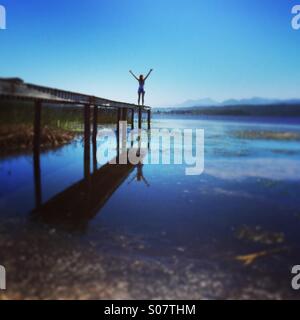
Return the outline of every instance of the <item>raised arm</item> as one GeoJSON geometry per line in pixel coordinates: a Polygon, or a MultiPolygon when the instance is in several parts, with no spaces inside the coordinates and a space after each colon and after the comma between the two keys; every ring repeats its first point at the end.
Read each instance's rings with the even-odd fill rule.
{"type": "Polygon", "coordinates": [[[134,75],[134,74],[131,70],[129,71],[132,76],[138,81],[140,80],[134,75]]]}
{"type": "Polygon", "coordinates": [[[145,76],[145,80],[149,77],[153,70],[154,69],[150,69],[150,70],[146,77],[145,76]]]}

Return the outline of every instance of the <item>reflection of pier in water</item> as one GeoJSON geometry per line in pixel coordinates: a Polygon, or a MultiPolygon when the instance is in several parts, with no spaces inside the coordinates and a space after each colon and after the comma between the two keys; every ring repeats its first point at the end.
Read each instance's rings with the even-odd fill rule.
{"type": "MultiPolygon", "coordinates": [[[[128,156],[128,152],[121,142],[123,153],[117,155],[116,160],[117,165],[108,163],[98,169],[97,166],[97,142],[95,137],[92,144],[93,146],[93,172],[91,172],[90,149],[90,141],[85,139],[84,156],[84,178],[80,181],[74,184],[58,194],[45,203],[41,203],[42,194],[41,185],[41,177],[39,165],[36,165],[39,161],[40,154],[35,155],[35,175],[36,197],[36,207],[33,214],[34,218],[45,223],[60,226],[68,230],[84,230],[90,220],[96,215],[106,202],[133,171],[136,167],[139,173],[142,169],[143,164],[133,165],[128,160],[128,164],[118,164],[118,159],[123,159],[128,156]]],[[[142,151],[142,157],[145,155],[144,150],[140,148],[140,142],[139,147],[135,149],[138,157],[142,151]]],[[[118,141],[116,146],[120,147],[120,142],[118,141]]],[[[117,141],[120,136],[117,134],[117,141]]]]}

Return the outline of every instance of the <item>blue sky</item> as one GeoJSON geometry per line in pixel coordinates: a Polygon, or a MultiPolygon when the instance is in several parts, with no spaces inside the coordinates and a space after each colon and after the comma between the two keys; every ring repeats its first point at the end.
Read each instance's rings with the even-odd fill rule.
{"type": "Polygon", "coordinates": [[[136,98],[137,84],[127,71],[131,69],[138,74],[147,72],[151,68],[155,69],[146,86],[146,103],[155,106],[164,106],[179,103],[189,99],[209,97],[219,100],[230,98],[245,98],[255,96],[286,98],[300,97],[300,30],[296,31],[291,28],[291,10],[293,5],[300,4],[300,0],[158,0],[19,0],[0,0],[7,10],[7,30],[0,30],[1,59],[0,64],[0,76],[18,76],[29,82],[89,93],[112,99],[135,102],[136,98]]]}

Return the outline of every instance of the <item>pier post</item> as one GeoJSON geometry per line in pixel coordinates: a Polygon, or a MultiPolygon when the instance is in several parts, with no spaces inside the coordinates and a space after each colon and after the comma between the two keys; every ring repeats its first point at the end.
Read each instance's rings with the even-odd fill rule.
{"type": "Polygon", "coordinates": [[[131,129],[134,130],[134,109],[131,109],[131,129]]]}
{"type": "Polygon", "coordinates": [[[93,171],[95,172],[97,169],[97,141],[98,123],[98,106],[94,105],[93,120],[93,136],[92,140],[93,146],[93,171]]]}
{"type": "Polygon", "coordinates": [[[122,121],[122,125],[120,128],[120,134],[121,136],[119,138],[120,147],[119,164],[127,164],[127,157],[126,153],[127,149],[127,128],[128,112],[128,108],[122,108],[122,118],[121,116],[122,121]],[[125,156],[126,154],[126,158],[125,156]]]}
{"type": "Polygon", "coordinates": [[[119,163],[120,149],[120,128],[121,114],[121,110],[119,107],[117,110],[117,135],[116,133],[117,137],[117,155],[116,160],[117,158],[117,163],[119,163]]]}
{"type": "Polygon", "coordinates": [[[148,130],[151,130],[151,111],[149,110],[147,111],[148,117],[148,130]]]}
{"type": "Polygon", "coordinates": [[[142,129],[142,108],[143,107],[139,106],[138,115],[138,129],[142,129]]]}
{"type": "Polygon", "coordinates": [[[127,121],[128,119],[127,120],[128,116],[128,108],[123,108],[123,114],[122,119],[123,121],[127,121]]]}
{"type": "Polygon", "coordinates": [[[97,136],[98,126],[98,106],[95,105],[93,111],[94,111],[93,114],[93,140],[96,140],[97,136]]]}
{"type": "Polygon", "coordinates": [[[40,154],[41,132],[41,113],[42,103],[39,99],[35,102],[34,111],[34,126],[33,147],[33,157],[34,173],[35,195],[36,208],[40,208],[42,201],[41,180],[40,154]]]}
{"type": "Polygon", "coordinates": [[[84,106],[84,175],[85,179],[89,178],[90,174],[90,133],[91,135],[90,128],[90,108],[91,106],[87,104],[87,105],[84,106]]]}

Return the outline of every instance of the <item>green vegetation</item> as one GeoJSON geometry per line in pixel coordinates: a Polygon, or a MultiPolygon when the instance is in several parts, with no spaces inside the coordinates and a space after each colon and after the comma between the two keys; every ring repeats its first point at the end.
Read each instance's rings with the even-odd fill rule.
{"type": "MultiPolygon", "coordinates": [[[[78,127],[83,127],[83,108],[79,106],[74,106],[62,105],[64,106],[44,104],[42,110],[42,125],[51,127],[61,128],[61,129],[78,131],[78,127]]],[[[33,103],[26,102],[22,102],[0,101],[0,125],[19,124],[32,124],[34,117],[34,107],[33,103]]],[[[99,109],[98,114],[98,120],[99,124],[116,123],[116,111],[109,109],[99,109]]]]}
{"type": "Polygon", "coordinates": [[[256,116],[260,117],[262,116],[285,117],[300,117],[300,105],[295,103],[296,104],[285,104],[281,104],[257,105],[243,105],[202,107],[178,108],[177,110],[176,108],[165,110],[161,109],[156,113],[163,114],[176,114],[191,115],[214,116],[256,116]]]}
{"type": "Polygon", "coordinates": [[[245,131],[237,131],[233,134],[236,138],[243,139],[264,140],[269,140],[288,141],[299,141],[300,139],[300,133],[296,132],[288,132],[268,131],[259,131],[247,130],[245,131]]]}
{"type": "MultiPolygon", "coordinates": [[[[33,138],[34,104],[27,102],[2,101],[0,103],[0,150],[1,155],[22,152],[32,150],[33,138]]],[[[78,106],[56,106],[44,104],[42,110],[42,120],[41,145],[42,149],[48,149],[55,148],[70,142],[74,139],[75,135],[83,132],[83,108],[78,106]]],[[[116,111],[99,109],[98,116],[98,123],[103,124],[116,123],[116,111]]]]}
{"type": "MultiPolygon", "coordinates": [[[[31,151],[33,147],[33,126],[28,124],[18,124],[14,125],[0,125],[0,155],[3,155],[15,153],[21,153],[31,151]]],[[[60,146],[68,143],[73,140],[75,136],[75,132],[60,129],[50,128],[46,126],[42,128],[41,137],[41,146],[42,150],[56,148],[60,146]]]]}

